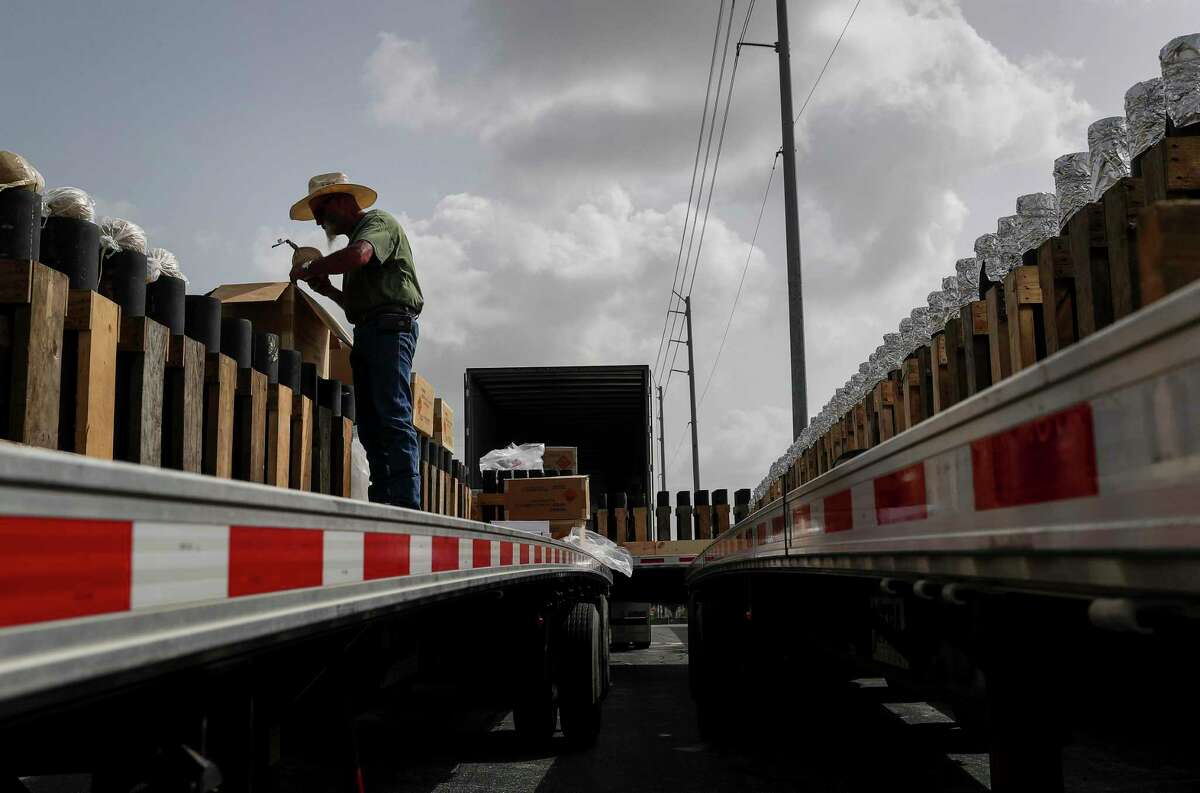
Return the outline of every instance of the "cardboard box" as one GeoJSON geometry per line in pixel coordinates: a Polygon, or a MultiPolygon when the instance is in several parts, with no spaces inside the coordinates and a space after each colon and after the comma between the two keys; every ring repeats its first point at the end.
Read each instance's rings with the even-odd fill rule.
{"type": "Polygon", "coordinates": [[[413,424],[418,433],[426,438],[432,438],[434,434],[435,410],[435,393],[431,384],[414,371],[411,377],[411,389],[413,401],[413,424]]]}
{"type": "Polygon", "coordinates": [[[433,438],[435,442],[445,449],[453,451],[454,432],[453,427],[453,411],[445,400],[435,397],[434,404],[434,419],[433,438]]]}
{"type": "Polygon", "coordinates": [[[587,521],[590,516],[588,476],[560,477],[506,480],[505,488],[506,519],[515,520],[587,521]]]}
{"type": "Polygon", "coordinates": [[[348,383],[352,381],[349,371],[349,352],[352,347],[352,340],[348,332],[307,292],[288,282],[269,282],[221,285],[208,294],[221,300],[223,317],[245,318],[253,323],[255,331],[268,331],[280,335],[280,348],[299,350],[304,362],[315,364],[320,376],[327,379],[333,377],[348,383]]]}
{"type": "Polygon", "coordinates": [[[568,471],[572,474],[579,474],[578,459],[578,447],[564,447],[546,446],[543,455],[543,470],[549,470],[568,471]]]}

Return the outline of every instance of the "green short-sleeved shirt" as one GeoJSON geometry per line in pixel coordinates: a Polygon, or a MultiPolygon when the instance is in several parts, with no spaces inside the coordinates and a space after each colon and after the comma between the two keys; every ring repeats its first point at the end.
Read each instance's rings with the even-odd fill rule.
{"type": "Polygon", "coordinates": [[[406,234],[392,215],[381,210],[371,210],[366,212],[350,236],[351,243],[362,240],[370,243],[374,250],[374,255],[368,264],[343,276],[343,306],[348,320],[355,325],[374,314],[394,310],[419,314],[423,307],[423,297],[417,278],[410,246],[406,234]]]}

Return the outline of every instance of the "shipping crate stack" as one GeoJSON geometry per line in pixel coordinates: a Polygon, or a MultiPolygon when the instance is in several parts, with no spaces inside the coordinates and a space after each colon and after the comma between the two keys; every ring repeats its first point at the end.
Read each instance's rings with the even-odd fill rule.
{"type": "Polygon", "coordinates": [[[999,218],[996,231],[977,238],[974,257],[956,262],[956,275],[943,280],[943,288],[901,323],[898,343],[885,339],[885,345],[810,424],[752,496],[752,509],[781,496],[786,482],[799,485],[825,473],[849,447],[847,436],[865,389],[871,392],[878,432],[852,438],[853,446],[872,446],[976,394],[1200,278],[1200,82],[1194,64],[1200,56],[1200,33],[1171,39],[1159,53],[1162,76],[1133,85],[1125,95],[1125,115],[1097,120],[1085,132],[1086,149],[1056,158],[1051,171],[1056,192],[1025,194],[1016,199],[1016,214],[999,218]],[[887,385],[900,385],[902,409],[888,416],[887,385]]]}
{"type": "Polygon", "coordinates": [[[436,396],[433,386],[415,371],[411,378],[411,390],[413,409],[413,423],[418,435],[419,467],[421,480],[420,499],[421,507],[424,511],[455,517],[470,518],[475,508],[474,495],[469,486],[466,465],[454,457],[454,411],[446,400],[436,396]]]}

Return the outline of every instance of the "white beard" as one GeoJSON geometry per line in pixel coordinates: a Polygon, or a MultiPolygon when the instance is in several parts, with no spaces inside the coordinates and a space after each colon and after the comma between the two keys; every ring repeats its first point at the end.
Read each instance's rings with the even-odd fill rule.
{"type": "Polygon", "coordinates": [[[339,234],[333,231],[329,226],[322,224],[322,227],[325,232],[327,239],[327,247],[332,250],[333,242],[339,234]]]}

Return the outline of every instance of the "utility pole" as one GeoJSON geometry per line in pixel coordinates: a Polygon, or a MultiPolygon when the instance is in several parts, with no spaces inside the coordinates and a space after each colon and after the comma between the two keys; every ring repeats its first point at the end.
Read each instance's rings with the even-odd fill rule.
{"type": "Polygon", "coordinates": [[[659,435],[660,477],[660,488],[663,492],[667,490],[666,479],[666,471],[667,463],[665,457],[665,427],[663,415],[663,390],[662,386],[657,386],[658,412],[658,420],[660,429],[659,435]]]}
{"type": "Polygon", "coordinates": [[[787,10],[786,0],[776,0],[777,12],[777,50],[779,65],[780,84],[786,239],[792,393],[793,439],[799,436],[808,421],[800,243],[799,235],[794,133],[787,10]]]}
{"type": "Polygon", "coordinates": [[[675,293],[684,301],[685,309],[682,313],[673,309],[671,313],[681,313],[685,316],[687,336],[686,342],[672,339],[672,343],[686,343],[688,352],[688,370],[671,370],[679,373],[688,375],[689,379],[691,418],[690,424],[691,428],[693,480],[693,492],[700,490],[700,482],[698,458],[698,436],[695,379],[694,352],[690,296],[684,297],[675,293]]]}

